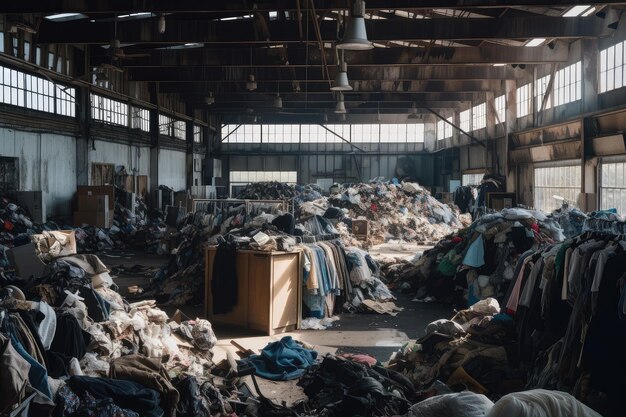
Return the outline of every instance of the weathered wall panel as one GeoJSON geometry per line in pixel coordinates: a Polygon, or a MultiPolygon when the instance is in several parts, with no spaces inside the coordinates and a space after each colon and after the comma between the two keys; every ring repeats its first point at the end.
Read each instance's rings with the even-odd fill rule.
{"type": "Polygon", "coordinates": [[[184,152],[165,149],[161,149],[159,153],[159,185],[165,185],[170,187],[177,191],[186,189],[186,153],[184,152]]]}
{"type": "Polygon", "coordinates": [[[19,189],[26,191],[43,191],[47,210],[48,216],[69,216],[71,212],[70,201],[76,188],[76,153],[74,137],[47,133],[26,132],[5,128],[0,128],[0,155],[19,158],[19,189]]]}
{"type": "Polygon", "coordinates": [[[150,161],[150,152],[149,147],[140,146],[136,146],[99,140],[95,140],[93,145],[90,149],[89,156],[89,162],[102,163],[112,163],[117,166],[125,166],[129,174],[135,172],[139,175],[149,175],[150,161]]]}

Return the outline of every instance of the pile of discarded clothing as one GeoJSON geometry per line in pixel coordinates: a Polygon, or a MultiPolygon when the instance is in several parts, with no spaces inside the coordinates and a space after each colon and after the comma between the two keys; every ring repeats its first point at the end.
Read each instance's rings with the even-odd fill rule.
{"type": "MultiPolygon", "coordinates": [[[[174,416],[179,405],[199,396],[207,403],[216,403],[221,411],[230,406],[213,386],[212,391],[218,394],[204,395],[210,384],[207,379],[213,366],[211,350],[217,341],[209,322],[202,320],[171,319],[150,300],[129,304],[117,293],[108,269],[95,254],[72,255],[52,258],[40,276],[21,277],[10,271],[0,273],[0,348],[4,359],[0,363],[3,391],[0,401],[0,410],[7,413],[20,405],[30,407],[30,415],[58,415],[174,416]]],[[[185,416],[199,415],[190,410],[185,416]]]]}
{"type": "MultiPolygon", "coordinates": [[[[413,343],[408,343],[392,356],[387,367],[407,378],[418,390],[407,416],[467,416],[472,417],[485,416],[547,416],[561,414],[596,417],[600,415],[591,408],[599,409],[597,404],[581,404],[586,401],[578,395],[572,396],[565,387],[549,387],[560,391],[548,391],[531,379],[525,367],[521,366],[528,351],[519,346],[519,329],[525,319],[511,316],[501,311],[499,303],[492,297],[478,302],[469,308],[458,312],[449,320],[443,319],[432,322],[425,328],[425,334],[413,343]]],[[[545,372],[554,372],[559,368],[543,363],[545,372]]]]}
{"type": "MultiPolygon", "coordinates": [[[[554,211],[549,215],[558,222],[563,230],[565,237],[570,238],[579,235],[582,231],[584,222],[589,216],[578,209],[578,208],[565,205],[562,207],[554,211]]],[[[592,216],[597,218],[598,214],[592,216]]]]}
{"type": "Polygon", "coordinates": [[[565,237],[559,224],[556,220],[539,211],[514,208],[481,217],[469,227],[449,236],[437,243],[435,247],[425,252],[419,259],[410,261],[410,265],[405,261],[399,266],[385,265],[384,270],[388,272],[392,271],[390,286],[395,287],[410,288],[416,292],[416,301],[449,301],[461,306],[472,305],[476,300],[492,297],[501,301],[514,275],[520,256],[526,252],[563,240],[565,237]]]}
{"type": "Polygon", "coordinates": [[[453,193],[453,201],[455,205],[459,208],[460,213],[472,213],[476,205],[476,200],[478,196],[478,190],[476,186],[472,185],[468,185],[464,186],[459,186],[453,193]]]}
{"type": "Polygon", "coordinates": [[[441,203],[431,196],[429,192],[418,184],[405,182],[401,184],[386,183],[358,184],[349,187],[339,194],[331,196],[328,201],[331,206],[348,209],[350,218],[354,219],[363,218],[369,220],[369,232],[368,243],[373,244],[383,243],[390,239],[402,239],[409,242],[434,243],[464,226],[458,212],[447,205],[441,203]]]}

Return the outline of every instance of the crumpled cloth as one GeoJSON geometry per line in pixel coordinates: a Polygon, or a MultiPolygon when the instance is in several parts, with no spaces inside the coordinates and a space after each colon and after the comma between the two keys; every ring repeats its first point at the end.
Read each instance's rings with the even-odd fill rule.
{"type": "Polygon", "coordinates": [[[557,416],[580,417],[601,417],[601,415],[580,402],[570,394],[564,392],[539,389],[534,390],[511,393],[499,399],[487,415],[487,417],[550,417],[557,416]]]}
{"type": "Polygon", "coordinates": [[[140,384],[145,387],[153,389],[161,394],[163,408],[166,412],[166,415],[174,416],[179,398],[179,393],[173,385],[164,367],[160,364],[158,359],[154,359],[139,355],[129,355],[118,358],[112,361],[110,366],[109,377],[116,379],[130,380],[140,384]]]}
{"type": "Polygon", "coordinates": [[[260,355],[253,355],[238,362],[251,365],[256,369],[256,374],[267,379],[281,381],[289,380],[299,378],[310,365],[314,364],[317,357],[317,351],[307,349],[295,342],[291,336],[285,336],[279,341],[270,343],[262,350],[260,355]]]}
{"type": "Polygon", "coordinates": [[[453,393],[440,395],[432,397],[413,405],[409,410],[405,417],[484,417],[494,405],[486,396],[468,391],[464,391],[459,393],[453,393]]]}

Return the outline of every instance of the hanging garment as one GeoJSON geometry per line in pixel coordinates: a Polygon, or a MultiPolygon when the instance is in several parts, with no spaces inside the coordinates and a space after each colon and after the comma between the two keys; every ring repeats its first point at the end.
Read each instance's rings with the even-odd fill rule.
{"type": "Polygon", "coordinates": [[[237,303],[237,291],[238,293],[236,258],[237,254],[236,245],[228,243],[222,243],[217,248],[215,255],[211,281],[213,314],[224,314],[230,312],[237,303]]]}

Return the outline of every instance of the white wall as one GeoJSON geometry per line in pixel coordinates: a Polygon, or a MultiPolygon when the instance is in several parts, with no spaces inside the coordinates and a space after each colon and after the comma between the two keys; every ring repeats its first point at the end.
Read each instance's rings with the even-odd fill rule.
{"type": "MultiPolygon", "coordinates": [[[[110,163],[115,164],[116,168],[119,166],[125,166],[128,173],[132,174],[135,168],[137,175],[149,175],[150,161],[150,151],[149,147],[143,147],[132,145],[110,142],[99,140],[94,140],[94,149],[89,145],[89,162],[102,163],[110,163]]],[[[88,174],[91,182],[91,165],[88,174]]]]}
{"type": "Polygon", "coordinates": [[[0,155],[19,158],[19,188],[23,191],[43,191],[45,200],[48,217],[56,215],[68,216],[71,212],[70,201],[76,188],[76,146],[74,137],[55,134],[26,132],[5,128],[0,128],[0,155]]]}
{"type": "Polygon", "coordinates": [[[159,181],[159,185],[165,185],[170,187],[177,191],[186,189],[186,153],[183,151],[178,151],[166,149],[161,149],[159,153],[159,170],[158,175],[159,181]]]}

